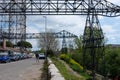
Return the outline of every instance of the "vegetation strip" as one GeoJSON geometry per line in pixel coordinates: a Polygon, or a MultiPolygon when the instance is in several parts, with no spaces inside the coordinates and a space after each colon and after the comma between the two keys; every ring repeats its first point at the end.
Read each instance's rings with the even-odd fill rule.
{"type": "Polygon", "coordinates": [[[62,75],[64,76],[65,80],[85,80],[83,79],[78,77],[72,74],[66,67],[63,63],[56,58],[52,57],[51,59],[52,61],[56,66],[59,70],[62,75]]]}
{"type": "Polygon", "coordinates": [[[86,80],[90,80],[91,78],[87,73],[83,71],[83,67],[73,59],[66,54],[62,54],[59,56],[61,60],[63,60],[75,71],[80,75],[86,79],[86,80]]]}

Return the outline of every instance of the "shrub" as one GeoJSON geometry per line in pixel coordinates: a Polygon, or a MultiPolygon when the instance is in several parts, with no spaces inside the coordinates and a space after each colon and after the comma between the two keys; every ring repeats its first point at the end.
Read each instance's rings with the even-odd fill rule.
{"type": "Polygon", "coordinates": [[[52,61],[56,66],[59,70],[62,75],[64,76],[65,80],[85,80],[82,78],[80,78],[75,75],[72,75],[74,74],[70,72],[64,64],[65,63],[63,63],[58,59],[54,57],[51,58],[52,61]]]}
{"type": "Polygon", "coordinates": [[[71,56],[72,60],[73,59],[80,64],[84,63],[82,61],[82,53],[73,53],[71,56]]]}
{"type": "Polygon", "coordinates": [[[62,54],[58,57],[62,60],[63,60],[68,63],[70,62],[70,57],[69,56],[65,54],[62,54]]]}
{"type": "Polygon", "coordinates": [[[74,60],[72,59],[70,59],[70,64],[73,65],[80,67],[78,68],[82,70],[83,70],[83,67],[78,63],[74,60]]]}
{"type": "Polygon", "coordinates": [[[61,60],[63,60],[71,65],[75,65],[76,66],[80,69],[83,70],[83,67],[81,65],[71,58],[66,54],[61,54],[60,57],[61,60]]]}
{"type": "Polygon", "coordinates": [[[60,56],[60,60],[61,59],[68,63],[71,68],[75,71],[77,72],[81,75],[85,77],[85,79],[90,79],[91,80],[89,75],[83,71],[83,67],[77,62],[73,59],[71,58],[66,54],[61,54],[60,56]]]}

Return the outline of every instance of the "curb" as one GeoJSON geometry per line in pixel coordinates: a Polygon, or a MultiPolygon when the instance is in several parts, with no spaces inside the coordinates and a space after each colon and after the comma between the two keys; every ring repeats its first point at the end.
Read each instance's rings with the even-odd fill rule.
{"type": "Polygon", "coordinates": [[[50,59],[51,58],[48,58],[48,62],[49,66],[48,65],[49,72],[51,76],[51,79],[49,80],[65,80],[63,76],[61,75],[59,71],[56,67],[52,62],[50,59]]]}

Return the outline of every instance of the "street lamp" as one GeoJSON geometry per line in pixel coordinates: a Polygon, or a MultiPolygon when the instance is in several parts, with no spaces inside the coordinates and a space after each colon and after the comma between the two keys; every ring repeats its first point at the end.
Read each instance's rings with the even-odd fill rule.
{"type": "MultiPolygon", "coordinates": [[[[48,48],[47,39],[47,17],[45,16],[42,17],[45,18],[45,62],[48,66],[47,55],[47,48],[48,50],[47,46],[48,48]]],[[[48,68],[47,66],[46,75],[46,80],[48,80],[48,68]]]]}
{"type": "Polygon", "coordinates": [[[45,18],[45,58],[47,62],[47,17],[45,16],[42,17],[45,18]]]}

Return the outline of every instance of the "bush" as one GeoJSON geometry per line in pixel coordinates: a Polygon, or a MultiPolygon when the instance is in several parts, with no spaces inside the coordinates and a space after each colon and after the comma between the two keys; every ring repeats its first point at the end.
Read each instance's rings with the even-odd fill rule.
{"type": "Polygon", "coordinates": [[[77,66],[79,69],[83,70],[83,67],[81,65],[71,58],[66,54],[61,54],[60,57],[61,60],[63,60],[68,63],[68,64],[77,66]]]}
{"type": "Polygon", "coordinates": [[[60,56],[60,60],[61,59],[68,63],[71,68],[75,71],[79,73],[81,75],[85,77],[85,79],[90,79],[90,77],[87,73],[83,72],[83,67],[77,62],[73,59],[71,58],[66,54],[61,54],[60,56]]]}
{"type": "Polygon", "coordinates": [[[82,61],[82,56],[83,58],[82,53],[73,53],[71,56],[72,60],[73,59],[80,64],[84,63],[82,61]]]}
{"type": "Polygon", "coordinates": [[[65,80],[85,80],[82,78],[80,78],[75,75],[72,75],[74,74],[70,72],[64,64],[65,63],[63,63],[58,59],[54,57],[51,58],[52,61],[56,66],[59,70],[62,75],[64,76],[65,80]]]}
{"type": "Polygon", "coordinates": [[[86,79],[87,80],[92,80],[91,76],[90,78],[86,79]]]}
{"type": "Polygon", "coordinates": [[[74,65],[70,65],[71,68],[75,71],[79,73],[84,72],[78,67],[80,66],[74,65]]]}
{"type": "Polygon", "coordinates": [[[68,63],[70,62],[70,57],[69,56],[65,54],[62,54],[58,57],[62,60],[63,60],[68,63]]]}
{"type": "Polygon", "coordinates": [[[79,67],[79,69],[83,70],[83,67],[78,63],[74,60],[72,59],[70,59],[70,63],[71,65],[75,65],[75,66],[79,67]]]}

